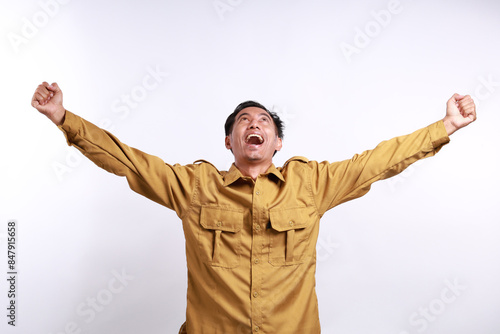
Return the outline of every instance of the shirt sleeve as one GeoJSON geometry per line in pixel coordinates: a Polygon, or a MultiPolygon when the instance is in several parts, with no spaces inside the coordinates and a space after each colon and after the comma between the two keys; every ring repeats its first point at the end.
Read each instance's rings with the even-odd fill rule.
{"type": "Polygon", "coordinates": [[[333,163],[324,162],[320,163],[314,162],[308,163],[314,165],[311,183],[312,192],[320,214],[324,214],[328,210],[342,203],[362,196],[369,191],[372,183],[379,180],[388,178],[401,172],[415,161],[435,155],[443,146],[450,141],[442,121],[438,121],[424,128],[407,135],[394,138],[380,143],[376,148],[354,155],[351,159],[333,163]]]}
{"type": "Polygon", "coordinates": [[[125,176],[131,189],[144,196],[175,211],[181,217],[190,205],[192,195],[195,190],[196,180],[196,165],[183,166],[166,164],[163,160],[121,143],[115,136],[80,117],[66,110],[65,120],[59,127],[63,132],[69,145],[74,146],[98,166],[119,176],[125,176]]]}

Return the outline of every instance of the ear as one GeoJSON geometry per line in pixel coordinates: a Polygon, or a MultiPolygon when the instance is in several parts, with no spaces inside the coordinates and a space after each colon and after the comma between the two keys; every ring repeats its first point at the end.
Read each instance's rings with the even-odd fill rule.
{"type": "Polygon", "coordinates": [[[282,139],[278,137],[276,143],[275,149],[276,151],[280,151],[282,147],[282,139]]]}
{"type": "Polygon", "coordinates": [[[225,145],[226,149],[231,150],[232,148],[231,143],[230,136],[226,136],[225,139],[225,145]]]}

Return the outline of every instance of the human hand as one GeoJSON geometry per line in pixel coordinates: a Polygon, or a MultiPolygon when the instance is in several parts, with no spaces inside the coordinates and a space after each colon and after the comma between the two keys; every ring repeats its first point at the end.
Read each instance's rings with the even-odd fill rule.
{"type": "Polygon", "coordinates": [[[38,86],[32,98],[31,105],[35,108],[41,113],[48,117],[54,124],[59,125],[63,124],[65,113],[65,109],[62,104],[63,99],[62,96],[62,92],[57,83],[53,83],[49,85],[47,82],[43,82],[42,84],[38,86]]]}
{"type": "Polygon", "coordinates": [[[463,96],[459,94],[455,94],[448,100],[447,104],[446,115],[443,119],[444,124],[447,131],[449,136],[450,135],[459,129],[466,126],[476,120],[476,110],[475,103],[469,95],[463,96]]]}

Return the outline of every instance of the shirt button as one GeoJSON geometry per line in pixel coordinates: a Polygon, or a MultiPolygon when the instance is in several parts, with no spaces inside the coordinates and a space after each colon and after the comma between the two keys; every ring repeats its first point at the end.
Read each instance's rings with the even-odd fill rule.
{"type": "Polygon", "coordinates": [[[258,264],[260,262],[258,258],[257,257],[254,261],[255,264],[258,264]]]}
{"type": "Polygon", "coordinates": [[[261,228],[260,225],[256,225],[255,228],[257,231],[260,231],[261,228]]]}
{"type": "Polygon", "coordinates": [[[258,332],[260,330],[259,326],[255,326],[254,328],[254,332],[258,332]]]}
{"type": "Polygon", "coordinates": [[[220,227],[222,224],[222,222],[220,221],[216,223],[217,227],[220,227]]]}
{"type": "Polygon", "coordinates": [[[256,195],[260,195],[260,191],[256,191],[255,193],[256,195]]]}
{"type": "Polygon", "coordinates": [[[253,295],[256,299],[257,298],[259,294],[257,293],[259,292],[254,292],[253,295]]]}
{"type": "Polygon", "coordinates": [[[293,220],[292,222],[291,220],[289,223],[290,226],[293,226],[294,224],[293,220]]]}

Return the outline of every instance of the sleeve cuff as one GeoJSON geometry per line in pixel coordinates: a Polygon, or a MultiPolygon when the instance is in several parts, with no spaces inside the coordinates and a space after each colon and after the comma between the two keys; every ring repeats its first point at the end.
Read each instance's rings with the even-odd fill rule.
{"type": "Polygon", "coordinates": [[[78,135],[79,126],[78,126],[80,118],[78,116],[67,110],[66,109],[64,122],[60,125],[58,127],[63,133],[69,146],[73,145],[72,144],[72,137],[73,139],[77,133],[78,135]]]}
{"type": "Polygon", "coordinates": [[[445,128],[444,124],[442,120],[440,120],[428,126],[428,129],[432,144],[434,149],[436,149],[450,142],[450,139],[445,128]]]}

